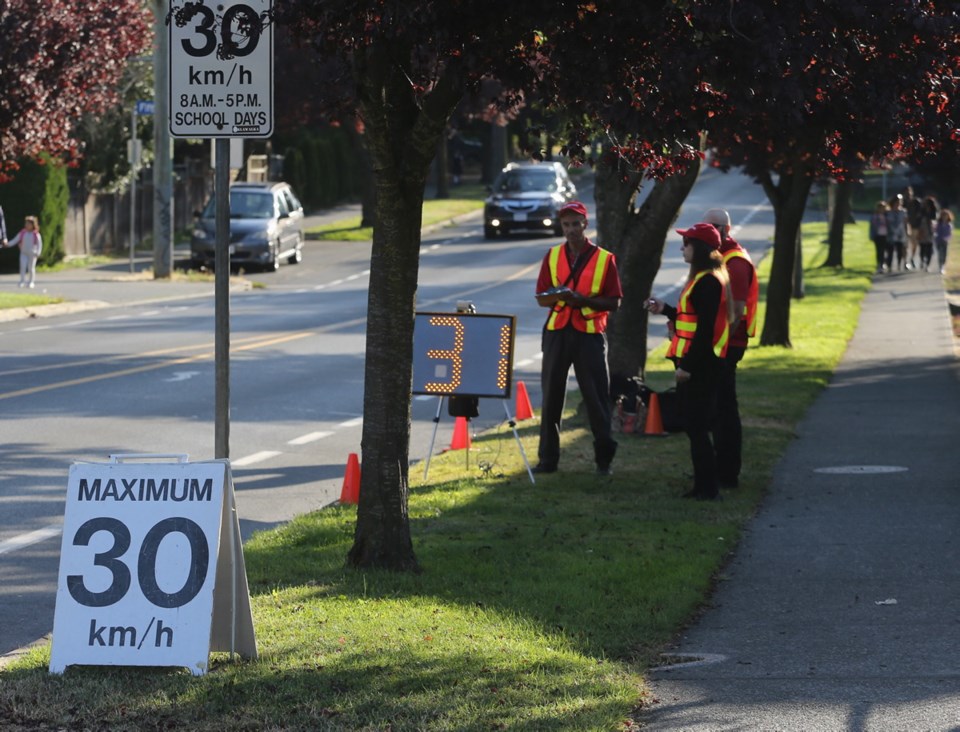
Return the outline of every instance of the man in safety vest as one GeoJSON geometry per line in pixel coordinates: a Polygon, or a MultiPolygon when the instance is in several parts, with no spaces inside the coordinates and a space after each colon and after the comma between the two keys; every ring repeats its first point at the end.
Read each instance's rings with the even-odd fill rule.
{"type": "Polygon", "coordinates": [[[716,208],[705,211],[703,222],[714,225],[721,235],[720,252],[729,275],[735,320],[730,326],[730,339],[717,388],[717,414],[713,430],[713,442],[716,452],[718,481],[722,488],[738,487],[742,456],[742,427],[736,387],[736,374],[738,363],[742,360],[750,338],[756,334],[756,315],[759,296],[759,287],[755,267],[746,250],[730,236],[731,222],[727,210],[716,208]]]}
{"type": "Polygon", "coordinates": [[[586,237],[587,209],[580,201],[570,201],[557,212],[566,241],[550,249],[544,258],[537,284],[536,295],[538,304],[550,310],[543,332],[542,343],[543,358],[541,381],[543,403],[538,454],[539,462],[534,471],[543,474],[557,471],[560,453],[560,432],[569,368],[573,365],[594,438],[594,450],[597,473],[609,476],[617,445],[611,434],[611,409],[605,335],[608,313],[618,309],[622,298],[621,283],[613,254],[593,244],[586,237]]]}

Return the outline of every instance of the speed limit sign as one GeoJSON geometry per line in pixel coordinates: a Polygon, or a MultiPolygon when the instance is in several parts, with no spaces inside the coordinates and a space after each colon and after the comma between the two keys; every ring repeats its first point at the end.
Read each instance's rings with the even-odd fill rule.
{"type": "Polygon", "coordinates": [[[170,51],[169,55],[170,131],[173,136],[200,138],[240,137],[263,138],[271,136],[273,129],[273,47],[272,0],[219,0],[215,3],[192,0],[171,0],[169,23],[170,51]]]}
{"type": "Polygon", "coordinates": [[[234,651],[245,657],[256,657],[256,646],[229,464],[225,461],[189,463],[183,455],[179,462],[128,462],[121,455],[109,463],[77,463],[70,468],[49,671],[61,674],[68,665],[186,666],[197,676],[206,672],[210,650],[234,651]]]}

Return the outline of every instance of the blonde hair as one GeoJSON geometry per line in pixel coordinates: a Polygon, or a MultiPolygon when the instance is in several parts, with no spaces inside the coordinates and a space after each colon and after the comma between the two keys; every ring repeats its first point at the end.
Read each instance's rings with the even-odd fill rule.
{"type": "Polygon", "coordinates": [[[33,225],[34,231],[39,232],[39,225],[38,220],[36,216],[29,215],[25,217],[24,222],[25,225],[29,223],[33,225]]]}

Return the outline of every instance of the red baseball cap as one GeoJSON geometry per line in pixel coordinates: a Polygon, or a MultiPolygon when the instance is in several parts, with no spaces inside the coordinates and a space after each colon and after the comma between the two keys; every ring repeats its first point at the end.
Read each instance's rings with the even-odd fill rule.
{"type": "Polygon", "coordinates": [[[563,205],[558,212],[558,218],[562,218],[566,214],[571,214],[580,215],[587,219],[587,210],[584,204],[578,201],[570,201],[563,205]]]}
{"type": "Polygon", "coordinates": [[[720,233],[714,225],[706,223],[699,223],[687,229],[680,229],[676,230],[682,237],[698,240],[703,242],[715,249],[719,249],[721,245],[720,233]]]}

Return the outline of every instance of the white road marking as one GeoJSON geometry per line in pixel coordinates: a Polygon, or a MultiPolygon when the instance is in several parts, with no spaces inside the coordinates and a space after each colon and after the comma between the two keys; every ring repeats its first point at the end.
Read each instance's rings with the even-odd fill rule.
{"type": "Polygon", "coordinates": [[[171,378],[164,379],[165,382],[178,382],[188,380],[193,377],[198,375],[202,372],[196,371],[179,371],[174,373],[173,377],[171,378]]]}
{"type": "Polygon", "coordinates": [[[334,432],[328,431],[319,431],[306,434],[288,441],[287,445],[304,445],[325,438],[334,434],[334,432]]]}
{"type": "Polygon", "coordinates": [[[336,427],[353,427],[361,425],[363,421],[363,416],[356,418],[339,423],[336,427]]]}
{"type": "Polygon", "coordinates": [[[282,454],[280,451],[273,451],[267,450],[265,451],[260,451],[239,459],[231,460],[231,465],[234,467],[243,467],[262,462],[282,454]]]}
{"type": "Polygon", "coordinates": [[[60,535],[62,531],[62,526],[49,526],[44,528],[16,536],[10,539],[0,542],[0,555],[15,551],[60,535]]]}

